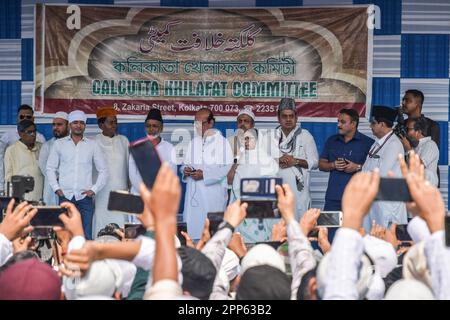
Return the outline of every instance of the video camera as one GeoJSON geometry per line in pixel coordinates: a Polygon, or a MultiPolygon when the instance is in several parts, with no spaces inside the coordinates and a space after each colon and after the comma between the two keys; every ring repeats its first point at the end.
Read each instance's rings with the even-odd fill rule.
{"type": "Polygon", "coordinates": [[[404,117],[404,113],[402,108],[401,106],[398,108],[397,123],[393,129],[393,131],[399,138],[403,138],[404,137],[408,138],[407,131],[406,121],[404,117]]]}
{"type": "MultiPolygon", "coordinates": [[[[14,198],[15,200],[15,205],[17,205],[24,200],[25,193],[33,191],[34,187],[34,178],[30,176],[24,176],[16,175],[11,177],[11,182],[8,182],[6,193],[6,195],[0,197],[0,211],[2,211],[6,208],[10,201],[14,198]]],[[[3,219],[3,214],[0,214],[0,223],[3,219]]]]}
{"type": "MultiPolygon", "coordinates": [[[[35,227],[30,237],[40,240],[43,239],[49,239],[54,237],[53,226],[63,226],[63,222],[59,219],[59,215],[67,212],[67,210],[58,206],[45,206],[42,202],[32,201],[26,201],[30,204],[38,211],[29,224],[35,227]]],[[[0,197],[0,211],[4,211],[7,207],[12,198],[15,200],[15,207],[25,200],[25,194],[34,190],[35,182],[33,176],[26,176],[16,175],[11,177],[11,180],[8,184],[7,192],[6,196],[0,197]]],[[[3,214],[1,214],[0,223],[3,219],[3,214]]]]}
{"type": "MultiPolygon", "coordinates": [[[[30,235],[33,239],[34,249],[42,261],[48,262],[53,255],[52,246],[50,242],[53,239],[55,249],[57,250],[56,243],[56,235],[52,227],[57,225],[62,226],[63,224],[59,217],[60,214],[68,212],[67,210],[58,206],[44,206],[42,202],[32,201],[26,201],[35,207],[37,210],[37,214],[31,219],[30,223],[34,228],[30,235]]],[[[15,201],[14,207],[25,201],[25,194],[34,190],[35,182],[33,176],[26,176],[16,175],[11,177],[11,181],[7,185],[6,195],[0,197],[0,222],[3,221],[4,212],[12,199],[16,200],[15,201]]]]}

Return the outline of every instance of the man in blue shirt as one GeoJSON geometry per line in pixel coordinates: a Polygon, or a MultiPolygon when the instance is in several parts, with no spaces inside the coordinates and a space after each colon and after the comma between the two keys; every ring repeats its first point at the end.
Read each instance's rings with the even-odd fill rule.
{"type": "Polygon", "coordinates": [[[339,133],[328,138],[325,145],[319,161],[319,169],[322,171],[329,171],[330,173],[325,199],[324,211],[332,211],[341,210],[341,200],[345,188],[354,173],[360,171],[374,140],[360,133],[357,129],[359,122],[359,117],[357,112],[352,109],[342,109],[338,115],[338,125],[339,133]]]}

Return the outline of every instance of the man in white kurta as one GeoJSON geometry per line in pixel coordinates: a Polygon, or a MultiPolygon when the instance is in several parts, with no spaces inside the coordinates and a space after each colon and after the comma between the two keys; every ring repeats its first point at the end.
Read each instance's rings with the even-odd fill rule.
{"type": "Polygon", "coordinates": [[[311,206],[310,186],[310,171],[318,168],[318,163],[319,157],[316,145],[313,136],[306,130],[300,127],[297,123],[298,119],[294,99],[290,98],[283,98],[280,103],[278,114],[278,120],[280,125],[275,132],[275,139],[278,141],[280,170],[277,175],[282,178],[284,183],[289,184],[294,193],[295,198],[296,212],[297,221],[311,206]]]}
{"type": "MultiPolygon", "coordinates": [[[[19,133],[16,127],[12,129],[5,132],[0,138],[0,192],[4,189],[5,183],[4,177],[5,173],[4,169],[4,159],[6,148],[14,143],[20,139],[19,133]]],[[[34,113],[32,108],[28,105],[21,105],[18,109],[17,120],[17,124],[23,120],[30,120],[34,122],[34,113]]],[[[36,139],[37,142],[43,143],[46,141],[44,136],[41,133],[37,132],[36,139]]]]}
{"type": "MultiPolygon", "coordinates": [[[[128,148],[129,142],[126,136],[117,134],[118,123],[117,122],[117,112],[112,108],[102,108],[97,111],[97,122],[102,132],[95,137],[95,141],[103,153],[106,160],[107,166],[110,173],[108,183],[96,194],[95,201],[94,222],[93,227],[94,231],[93,236],[97,237],[98,232],[110,223],[115,223],[123,227],[126,217],[123,213],[116,211],[109,211],[107,208],[110,191],[117,190],[128,190],[128,161],[129,155],[128,148]]],[[[98,176],[94,173],[94,177],[98,176]]]]}
{"type": "Polygon", "coordinates": [[[51,187],[48,182],[46,175],[46,167],[49,154],[54,143],[57,139],[65,137],[69,134],[68,123],[68,114],[65,112],[56,112],[52,123],[53,129],[53,133],[54,137],[43,144],[39,156],[39,167],[41,171],[44,176],[44,181],[43,200],[46,205],[58,205],[59,201],[58,197],[53,191],[51,187]]]}
{"type": "Polygon", "coordinates": [[[186,221],[188,232],[193,239],[199,239],[201,235],[205,220],[208,212],[217,212],[225,210],[227,198],[227,184],[226,177],[232,163],[233,159],[232,151],[227,141],[218,130],[212,128],[215,121],[212,112],[208,109],[200,109],[195,116],[195,128],[194,137],[189,143],[182,168],[183,176],[183,181],[187,183],[184,207],[184,217],[186,221]]]}
{"type": "Polygon", "coordinates": [[[15,142],[6,149],[5,156],[5,182],[11,182],[11,176],[18,175],[30,176],[34,178],[34,188],[31,192],[25,193],[24,198],[29,201],[42,201],[43,181],[43,176],[39,168],[38,163],[39,154],[42,144],[36,141],[36,126],[31,120],[23,120],[18,125],[20,140],[15,142]]]}
{"type": "MultiPolygon", "coordinates": [[[[397,116],[397,110],[382,106],[374,106],[372,112],[371,128],[376,139],[370,150],[362,169],[363,173],[372,171],[377,167],[381,177],[387,177],[389,171],[393,172],[396,177],[402,177],[397,155],[405,153],[400,139],[394,133],[392,129],[393,124],[397,116]]],[[[404,202],[386,201],[375,201],[364,221],[364,227],[368,233],[371,228],[371,224],[373,220],[378,224],[386,228],[390,223],[403,224],[407,224],[407,214],[404,202]]]]}

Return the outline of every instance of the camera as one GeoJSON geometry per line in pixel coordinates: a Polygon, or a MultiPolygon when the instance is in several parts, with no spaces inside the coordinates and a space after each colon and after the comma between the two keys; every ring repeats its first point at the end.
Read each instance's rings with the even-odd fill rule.
{"type": "Polygon", "coordinates": [[[398,107],[397,123],[393,129],[393,131],[399,138],[408,137],[407,132],[406,120],[405,119],[403,114],[403,110],[400,105],[399,109],[398,107]]]}
{"type": "Polygon", "coordinates": [[[136,239],[138,236],[143,235],[146,233],[146,228],[141,224],[124,223],[124,235],[125,239],[136,239]]]}
{"type": "Polygon", "coordinates": [[[8,186],[6,192],[6,196],[0,197],[0,210],[5,209],[12,198],[16,199],[16,205],[24,200],[24,194],[33,191],[34,187],[34,178],[31,176],[24,176],[16,175],[11,177],[11,182],[8,182],[8,186]]]}
{"type": "Polygon", "coordinates": [[[98,237],[107,236],[111,236],[117,238],[118,240],[122,240],[118,233],[117,234],[116,230],[120,230],[120,226],[118,224],[114,223],[110,223],[105,226],[105,227],[98,231],[97,236],[98,237]]]}
{"type": "MultiPolygon", "coordinates": [[[[33,191],[34,187],[34,178],[31,176],[26,176],[16,175],[11,177],[11,182],[8,182],[6,192],[6,196],[0,196],[0,212],[6,209],[11,199],[15,199],[15,207],[21,202],[25,200],[24,197],[25,193],[33,191]]],[[[0,223],[3,219],[3,214],[0,214],[0,223]]],[[[35,202],[31,204],[36,204],[35,202]]]]}

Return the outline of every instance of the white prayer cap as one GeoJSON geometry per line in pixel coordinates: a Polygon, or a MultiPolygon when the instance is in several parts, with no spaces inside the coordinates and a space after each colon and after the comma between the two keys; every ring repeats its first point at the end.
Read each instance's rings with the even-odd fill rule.
{"type": "Polygon", "coordinates": [[[68,120],[68,114],[66,112],[60,111],[58,112],[56,112],[53,118],[55,119],[58,118],[66,120],[68,120]]]}
{"type": "Polygon", "coordinates": [[[277,251],[272,247],[266,244],[258,244],[250,249],[244,257],[241,264],[242,270],[241,272],[244,273],[248,269],[256,266],[267,265],[271,266],[278,269],[283,272],[285,272],[286,267],[283,259],[277,251]]]}
{"type": "Polygon", "coordinates": [[[225,272],[228,278],[228,281],[231,281],[237,277],[240,273],[240,262],[238,256],[232,251],[228,249],[225,249],[225,254],[222,261],[221,267],[225,272]]]}
{"type": "MultiPolygon", "coordinates": [[[[374,267],[369,259],[367,255],[362,255],[360,262],[360,267],[358,271],[358,275],[359,277],[356,284],[356,287],[360,300],[364,299],[367,293],[372,282],[375,271],[374,267]]],[[[317,291],[322,299],[323,298],[327,281],[328,281],[328,273],[331,265],[330,252],[324,256],[319,264],[317,271],[317,291]]]]}
{"type": "Polygon", "coordinates": [[[381,277],[384,278],[397,266],[398,260],[396,252],[394,248],[390,243],[375,237],[367,235],[363,239],[365,248],[365,252],[373,259],[378,268],[380,272],[381,277]]]}
{"type": "Polygon", "coordinates": [[[385,300],[436,300],[431,290],[426,285],[419,281],[411,279],[401,279],[393,284],[386,293],[385,300]]]}
{"type": "Polygon", "coordinates": [[[84,112],[79,110],[77,110],[70,112],[70,114],[68,115],[68,119],[69,123],[71,123],[75,121],[81,121],[86,122],[87,117],[86,116],[84,112]]]}
{"type": "Polygon", "coordinates": [[[120,291],[123,283],[123,275],[122,270],[118,263],[113,260],[107,259],[93,262],[85,276],[81,279],[64,277],[63,282],[65,295],[68,300],[75,300],[83,297],[96,296],[112,297],[115,291],[120,291]]]}
{"type": "Polygon", "coordinates": [[[243,108],[245,109],[240,110],[237,117],[238,119],[241,115],[245,115],[244,114],[249,116],[250,117],[254,120],[255,120],[255,116],[251,109],[247,108],[243,108]]]}
{"type": "Polygon", "coordinates": [[[431,276],[430,272],[428,268],[427,261],[424,250],[424,242],[422,241],[412,246],[404,256],[403,261],[403,268],[402,270],[403,274],[403,278],[407,280],[417,280],[432,288],[432,283],[431,276]]]}

